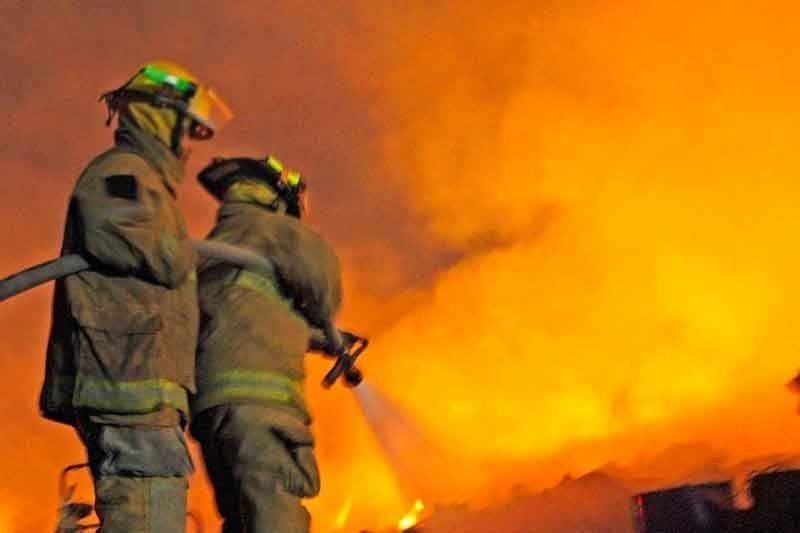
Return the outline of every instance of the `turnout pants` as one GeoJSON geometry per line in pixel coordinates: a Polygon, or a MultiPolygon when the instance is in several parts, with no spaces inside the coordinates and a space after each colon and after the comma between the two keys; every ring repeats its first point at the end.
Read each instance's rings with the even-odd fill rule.
{"type": "Polygon", "coordinates": [[[83,421],[79,429],[79,433],[87,450],[95,487],[95,509],[101,522],[100,533],[183,533],[186,529],[186,519],[187,475],[194,469],[180,427],[125,426],[109,425],[83,421]]]}
{"type": "Polygon", "coordinates": [[[310,528],[310,515],[302,504],[302,498],[315,496],[319,491],[319,473],[313,451],[313,439],[309,426],[302,418],[285,409],[257,404],[234,404],[212,407],[196,416],[191,427],[193,436],[200,442],[204,459],[214,490],[218,509],[223,518],[223,533],[307,533],[310,528]]]}

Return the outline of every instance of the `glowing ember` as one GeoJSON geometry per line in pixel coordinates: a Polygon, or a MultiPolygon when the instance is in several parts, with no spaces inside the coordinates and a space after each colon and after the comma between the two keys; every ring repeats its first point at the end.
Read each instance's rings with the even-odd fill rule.
{"type": "Polygon", "coordinates": [[[398,530],[404,531],[416,525],[419,519],[419,515],[424,509],[424,505],[422,501],[418,499],[415,502],[412,508],[404,517],[399,520],[398,525],[398,530]]]}

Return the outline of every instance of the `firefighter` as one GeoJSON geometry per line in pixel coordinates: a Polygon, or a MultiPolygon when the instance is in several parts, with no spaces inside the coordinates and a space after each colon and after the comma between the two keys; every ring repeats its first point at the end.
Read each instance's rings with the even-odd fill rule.
{"type": "Polygon", "coordinates": [[[197,335],[196,258],[188,240],[184,220],[176,205],[176,192],[182,180],[187,139],[209,139],[231,112],[212,90],[201,85],[187,70],[167,61],[147,63],[122,86],[101,96],[109,111],[107,125],[118,114],[114,146],[91,161],[78,180],[70,199],[61,255],[80,254],[90,262],[91,269],[56,281],[44,382],[39,402],[43,417],[75,427],[86,449],[95,485],[96,507],[103,533],[185,532],[186,477],[193,469],[182,432],[188,413],[188,392],[194,391],[194,343],[197,335]]]}
{"type": "Polygon", "coordinates": [[[273,274],[248,270],[214,260],[203,260],[198,267],[200,318],[200,335],[197,356],[197,394],[192,399],[191,434],[199,441],[223,522],[223,533],[308,533],[311,519],[301,500],[318,494],[320,483],[310,428],[311,419],[303,395],[303,359],[310,342],[311,328],[318,328],[335,313],[340,303],[340,272],[338,259],[326,241],[303,223],[305,185],[298,173],[286,172],[275,158],[260,160],[244,158],[216,160],[200,174],[200,181],[222,204],[209,239],[241,247],[267,258],[275,268],[273,274]]]}

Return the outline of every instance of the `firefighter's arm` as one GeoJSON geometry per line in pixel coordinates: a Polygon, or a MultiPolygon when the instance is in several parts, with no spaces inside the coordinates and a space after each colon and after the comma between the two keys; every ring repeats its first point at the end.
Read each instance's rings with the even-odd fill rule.
{"type": "Polygon", "coordinates": [[[313,327],[324,328],[325,323],[333,319],[340,306],[342,296],[340,262],[334,251],[322,237],[307,228],[303,228],[296,235],[292,245],[293,251],[286,249],[286,255],[291,257],[281,262],[286,268],[279,268],[279,274],[284,282],[290,289],[296,308],[313,327]]]}
{"type": "Polygon", "coordinates": [[[80,217],[83,247],[89,261],[123,273],[143,278],[171,288],[181,285],[193,269],[196,257],[186,236],[178,236],[165,231],[162,220],[164,215],[163,202],[172,201],[146,172],[135,174],[113,174],[94,177],[79,186],[75,193],[75,198],[80,217]]]}

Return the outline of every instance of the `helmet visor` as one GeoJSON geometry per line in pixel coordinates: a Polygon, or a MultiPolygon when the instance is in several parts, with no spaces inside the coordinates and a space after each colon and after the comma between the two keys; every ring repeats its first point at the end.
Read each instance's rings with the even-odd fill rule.
{"type": "Polygon", "coordinates": [[[187,113],[197,124],[190,129],[190,134],[193,138],[200,139],[208,139],[228,123],[233,117],[233,113],[231,109],[227,104],[216,92],[212,87],[200,87],[191,98],[187,109],[187,113]]]}

